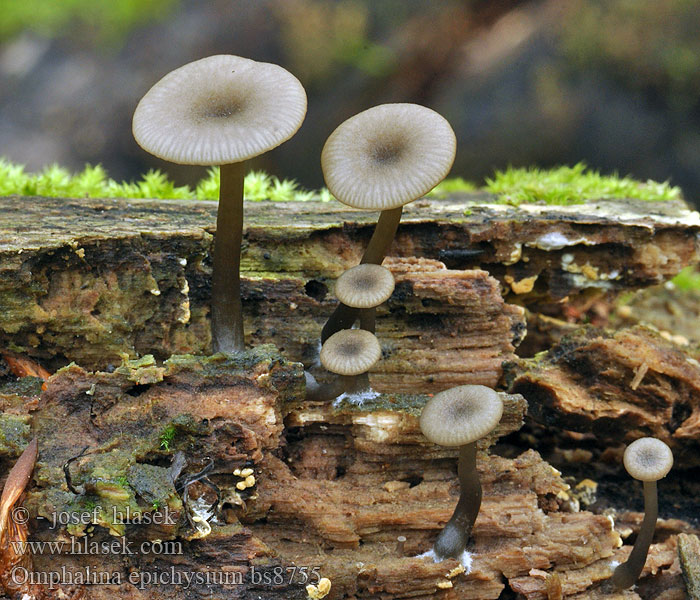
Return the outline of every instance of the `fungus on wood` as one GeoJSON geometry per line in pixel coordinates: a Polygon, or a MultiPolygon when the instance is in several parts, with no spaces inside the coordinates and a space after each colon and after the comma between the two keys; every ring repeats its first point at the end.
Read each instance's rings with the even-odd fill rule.
{"type": "Polygon", "coordinates": [[[673,466],[673,455],[670,448],[663,441],[650,437],[644,437],[633,442],[625,449],[623,460],[625,468],[632,477],[643,482],[645,514],[641,527],[633,548],[626,562],[617,566],[609,581],[613,587],[618,590],[632,587],[637,581],[645,563],[648,551],[652,541],[658,516],[658,508],[657,481],[665,477],[673,466]]]}
{"type": "MultiPolygon", "coordinates": [[[[360,263],[381,264],[395,235],[404,205],[426,194],[447,175],[454,161],[456,149],[456,137],[449,123],[435,111],[416,104],[398,103],[380,105],[361,112],[342,123],[329,137],[323,148],[321,159],[324,178],[329,190],[340,202],[355,208],[382,211],[377,225],[360,263]]],[[[323,328],[322,342],[339,330],[351,327],[357,316],[357,310],[341,303],[323,328]]]]}
{"type": "Polygon", "coordinates": [[[212,352],[235,352],[245,349],[240,291],[240,256],[243,222],[243,187],[245,171],[244,161],[273,149],[294,135],[304,119],[307,103],[305,92],[300,82],[291,74],[280,66],[230,55],[216,55],[189,63],[169,73],[153,86],[140,101],[133,116],[133,134],[138,144],[147,151],[162,159],[181,164],[196,165],[220,165],[220,188],[213,262],[211,310],[212,352]]]}
{"type": "Polygon", "coordinates": [[[375,333],[376,308],[390,297],[395,287],[395,280],[390,270],[380,265],[366,263],[350,268],[341,275],[336,282],[335,295],[342,304],[352,308],[360,309],[360,328],[375,333]]]}
{"type": "Polygon", "coordinates": [[[350,329],[337,332],[326,341],[321,349],[319,358],[323,366],[337,377],[329,383],[319,385],[307,371],[306,375],[307,385],[306,398],[315,401],[326,401],[338,398],[345,394],[352,398],[356,398],[360,403],[374,395],[371,391],[367,371],[381,358],[381,348],[375,334],[361,329],[350,329]]]}
{"type": "Polygon", "coordinates": [[[466,385],[449,389],[435,395],[424,407],[420,419],[421,430],[427,439],[438,445],[452,447],[460,447],[458,470],[460,485],[460,495],[458,503],[451,518],[440,533],[434,545],[434,551],[437,559],[455,558],[462,560],[470,534],[481,505],[482,489],[476,468],[476,442],[497,427],[503,413],[503,403],[499,395],[493,390],[487,387],[478,385],[466,385]]]}

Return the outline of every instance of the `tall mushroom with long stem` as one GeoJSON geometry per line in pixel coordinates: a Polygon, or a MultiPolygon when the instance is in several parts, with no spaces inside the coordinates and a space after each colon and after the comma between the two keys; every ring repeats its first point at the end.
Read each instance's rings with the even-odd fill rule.
{"type": "Polygon", "coordinates": [[[482,489],[476,467],[476,442],[489,433],[499,424],[503,410],[503,404],[498,394],[490,388],[479,385],[465,385],[449,389],[439,393],[429,400],[422,411],[420,419],[421,430],[426,438],[436,444],[449,447],[459,447],[458,475],[460,484],[460,496],[453,515],[440,533],[434,545],[435,556],[440,560],[448,558],[462,559],[464,552],[481,505],[482,489]]]}
{"type": "MultiPolygon", "coordinates": [[[[355,208],[382,211],[361,263],[381,264],[395,236],[404,205],[426,194],[446,176],[454,161],[456,149],[456,137],[450,125],[441,115],[426,107],[414,104],[398,103],[380,105],[361,112],[342,123],[328,138],[322,151],[321,161],[325,182],[331,192],[340,202],[355,208]]],[[[324,326],[322,333],[322,342],[339,330],[350,328],[358,316],[358,309],[340,304],[324,326]]]]}
{"type": "Polygon", "coordinates": [[[240,258],[243,222],[243,189],[246,160],[271,150],[293,136],[303,122],[307,105],[306,94],[300,82],[290,73],[279,66],[230,55],[216,55],[189,63],[169,73],[154,85],[139,102],[133,117],[133,136],[142,148],[160,158],[175,163],[193,165],[220,165],[220,189],[213,263],[211,309],[212,352],[237,352],[245,348],[240,290],[240,258]]]}
{"type": "Polygon", "coordinates": [[[673,464],[673,455],[669,447],[661,440],[650,437],[644,437],[633,442],[625,449],[623,460],[625,468],[632,477],[643,482],[644,504],[645,509],[644,518],[637,538],[627,561],[617,566],[609,581],[613,588],[620,590],[633,586],[639,578],[644,566],[649,548],[652,541],[658,516],[657,481],[667,475],[673,464]]]}

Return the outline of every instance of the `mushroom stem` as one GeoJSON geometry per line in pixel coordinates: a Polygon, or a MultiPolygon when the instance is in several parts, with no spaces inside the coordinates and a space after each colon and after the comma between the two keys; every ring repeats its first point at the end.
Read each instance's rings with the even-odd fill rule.
{"type": "MultiPolygon", "coordinates": [[[[360,264],[381,264],[395,236],[402,215],[403,205],[399,207],[382,211],[369,243],[363,256],[360,264]]],[[[350,307],[340,302],[322,329],[321,342],[325,343],[326,339],[335,333],[343,329],[350,329],[358,317],[359,309],[350,307]]]]}
{"type": "Polygon", "coordinates": [[[309,401],[322,402],[327,402],[336,399],[344,393],[349,394],[358,394],[370,390],[369,378],[367,373],[351,376],[334,375],[333,379],[329,382],[319,384],[310,373],[305,372],[306,382],[306,394],[305,399],[309,401]]]}
{"type": "Polygon", "coordinates": [[[244,162],[222,165],[220,169],[220,187],[216,234],[214,247],[211,302],[211,332],[213,352],[242,352],[245,348],[240,290],[240,261],[243,225],[243,191],[245,171],[244,162]]]}
{"type": "Polygon", "coordinates": [[[656,481],[644,481],[644,502],[645,512],[643,521],[632,551],[626,562],[618,565],[610,579],[613,586],[619,590],[625,589],[634,585],[642,572],[653,537],[658,516],[658,508],[657,485],[656,481]]]}
{"type": "Polygon", "coordinates": [[[360,314],[360,328],[371,333],[375,333],[376,323],[376,306],[371,308],[361,309],[360,314]]]}
{"type": "Polygon", "coordinates": [[[476,468],[476,441],[460,447],[460,452],[458,466],[458,475],[460,483],[460,498],[451,518],[440,533],[434,545],[434,552],[440,559],[451,558],[459,559],[465,550],[474,523],[479,512],[482,498],[482,489],[476,468]]]}
{"type": "Polygon", "coordinates": [[[402,215],[403,205],[399,207],[382,211],[379,218],[371,239],[361,261],[361,265],[367,263],[381,265],[382,262],[395,236],[402,215]]]}
{"type": "Polygon", "coordinates": [[[306,386],[305,400],[316,402],[328,402],[336,398],[343,393],[343,383],[338,376],[334,376],[330,382],[326,383],[318,383],[311,373],[305,370],[306,386]]]}

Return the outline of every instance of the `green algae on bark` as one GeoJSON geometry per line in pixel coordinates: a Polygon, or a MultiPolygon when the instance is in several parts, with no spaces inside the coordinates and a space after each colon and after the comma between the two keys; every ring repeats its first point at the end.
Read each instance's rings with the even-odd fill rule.
{"type": "Polygon", "coordinates": [[[158,511],[167,511],[175,520],[159,530],[161,536],[175,537],[188,524],[182,520],[183,506],[174,486],[177,475],[169,471],[176,453],[182,454],[184,473],[201,470],[208,457],[226,457],[219,461],[217,474],[235,488],[234,467],[258,462],[266,450],[277,446],[282,427],[282,401],[298,400],[304,395],[301,365],[285,362],[273,346],[256,348],[239,356],[216,355],[211,357],[177,356],[159,367],[150,355],[137,360],[124,359],[123,364],[111,373],[90,373],[72,363],[52,376],[38,406],[31,413],[32,431],[39,435],[41,451],[36,477],[39,485],[29,500],[37,513],[47,519],[56,513],[95,513],[87,522],[70,523],[69,534],[82,535],[89,526],[101,525],[115,535],[124,535],[127,525],[117,516],[128,514],[137,520],[158,511]],[[73,488],[81,493],[76,495],[65,487],[64,465],[67,461],[73,488]],[[174,432],[166,448],[162,443],[164,430],[174,432]]]}
{"type": "Polygon", "coordinates": [[[683,533],[678,536],[678,554],[687,590],[690,600],[700,600],[700,541],[697,535],[691,535],[683,533]]]}
{"type": "Polygon", "coordinates": [[[18,457],[23,451],[31,439],[30,420],[28,416],[8,413],[0,413],[0,457],[18,457]]]}

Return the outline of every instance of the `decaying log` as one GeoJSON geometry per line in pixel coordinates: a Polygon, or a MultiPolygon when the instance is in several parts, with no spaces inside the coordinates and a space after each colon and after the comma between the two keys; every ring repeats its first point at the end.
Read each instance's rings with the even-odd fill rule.
{"type": "Polygon", "coordinates": [[[40,457],[27,502],[33,541],[59,543],[34,550],[36,577],[57,574],[61,593],[130,600],[210,598],[288,600],[322,597],[324,592],[305,587],[325,576],[332,583],[327,599],[493,599],[515,595],[521,600],[605,598],[682,599],[684,586],[676,553],[677,529],[660,527],[637,590],[612,594],[600,586],[629,551],[639,514],[619,512],[614,518],[581,510],[575,491],[533,449],[501,456],[489,448],[499,439],[520,429],[529,399],[531,413],[551,426],[595,431],[602,445],[651,434],[668,441],[682,466],[697,465],[699,364],[673,344],[641,327],[609,334],[592,328],[574,333],[570,322],[602,292],[610,295],[663,281],[697,258],[700,217],[680,203],[609,202],[570,207],[478,205],[487,196],[476,194],[409,204],[387,264],[397,280],[395,294],[378,310],[377,331],[384,355],[369,377],[381,395],[361,406],[306,403],[302,362],[315,368],[320,328],[333,307],[334,278],[358,262],[377,216],[320,203],[251,203],[247,205],[243,287],[248,341],[258,347],[238,357],[206,356],[209,344],[208,309],[215,202],[0,198],[0,312],[0,347],[37,358],[59,371],[45,384],[29,376],[14,382],[0,371],[0,473],[5,473],[34,434],[39,437],[40,457]],[[466,573],[455,559],[436,564],[425,556],[457,502],[456,451],[430,445],[419,432],[418,415],[429,394],[463,382],[497,386],[504,361],[510,361],[504,416],[497,430],[480,444],[478,465],[485,496],[471,539],[472,568],[466,573]],[[513,355],[525,332],[524,309],[507,301],[525,306],[541,336],[532,345],[562,338],[548,354],[521,361],[513,355]]]}
{"type": "Polygon", "coordinates": [[[611,333],[587,326],[565,336],[548,352],[531,359],[522,359],[506,367],[510,392],[523,394],[529,404],[529,414],[539,421],[568,430],[594,433],[600,444],[630,442],[642,436],[654,436],[666,442],[673,449],[676,465],[693,466],[700,462],[700,364],[680,347],[650,329],[640,326],[611,333]]]}
{"type": "Polygon", "coordinates": [[[74,583],[80,577],[101,583],[84,587],[85,597],[135,599],[194,598],[205,592],[213,598],[307,599],[306,585],[326,576],[333,584],[328,599],[373,598],[497,599],[508,586],[529,600],[544,599],[541,577],[559,578],[565,598],[593,589],[610,574],[610,558],[619,553],[620,538],[607,517],[573,509],[562,476],[530,449],[512,460],[488,453],[487,445],[520,427],[526,406],[520,396],[504,394],[505,414],[496,432],[482,444],[477,463],[484,488],[483,506],[473,531],[471,572],[465,574],[455,559],[437,563],[417,555],[429,550],[439,530],[449,518],[457,500],[456,451],[431,445],[419,434],[418,415],[426,396],[382,395],[363,406],[310,404],[304,401],[301,365],[284,361],[272,347],[262,347],[237,358],[176,356],[161,366],[149,358],[126,362],[112,372],[91,373],[73,364],[50,377],[46,390],[31,401],[20,393],[2,395],[3,420],[22,416],[39,437],[40,451],[34,486],[25,502],[32,516],[33,540],[64,543],[61,552],[46,550],[33,555],[37,573],[56,573],[74,583]],[[214,520],[203,511],[215,498],[213,488],[193,477],[212,461],[206,478],[218,488],[221,500],[214,520]],[[61,524],[61,515],[86,515],[87,521],[61,524]],[[113,515],[127,513],[143,522],[122,524],[113,515]],[[158,539],[158,551],[141,552],[141,544],[158,539]],[[67,467],[74,492],[68,487],[64,464],[74,458],[67,467]],[[199,574],[200,579],[185,583],[186,574],[199,574]],[[199,522],[185,515],[199,509],[199,522]],[[184,459],[185,465],[176,471],[174,464],[184,459]]]}
{"type": "MultiPolygon", "coordinates": [[[[118,365],[121,351],[133,356],[151,353],[161,360],[174,353],[206,353],[210,341],[207,321],[211,265],[210,259],[216,202],[24,198],[0,198],[0,313],[0,345],[34,356],[57,368],[72,359],[89,369],[118,365]]],[[[481,267],[500,280],[520,303],[558,315],[564,296],[571,302],[592,292],[627,290],[663,281],[697,258],[698,215],[679,202],[612,201],[565,207],[478,205],[492,196],[475,194],[414,202],[408,206],[390,255],[440,260],[451,270],[481,267]]],[[[321,325],[335,304],[331,296],[334,278],[358,262],[377,215],[350,210],[337,203],[260,203],[246,205],[246,233],[242,259],[245,324],[251,344],[273,342],[292,360],[313,361],[321,325]]],[[[424,330],[440,330],[442,298],[454,296],[450,289],[433,289],[419,314],[396,314],[404,299],[397,295],[380,316],[380,326],[405,332],[401,343],[419,335],[422,349],[429,339],[424,330]]],[[[493,372],[493,353],[504,359],[523,332],[518,316],[503,308],[515,331],[508,340],[482,323],[484,336],[493,336],[495,346],[479,347],[475,340],[454,351],[462,356],[477,348],[473,382],[486,382],[493,372]],[[479,357],[487,362],[479,374],[479,357]]],[[[488,298],[494,284],[475,278],[472,285],[488,298]]],[[[404,372],[406,362],[398,359],[388,373],[404,372]]],[[[445,386],[458,381],[453,374],[444,376],[445,386]]],[[[441,378],[440,372],[424,374],[425,380],[441,378]]],[[[401,292],[413,286],[408,275],[401,292]]],[[[434,335],[436,347],[447,342],[434,335]]]]}

